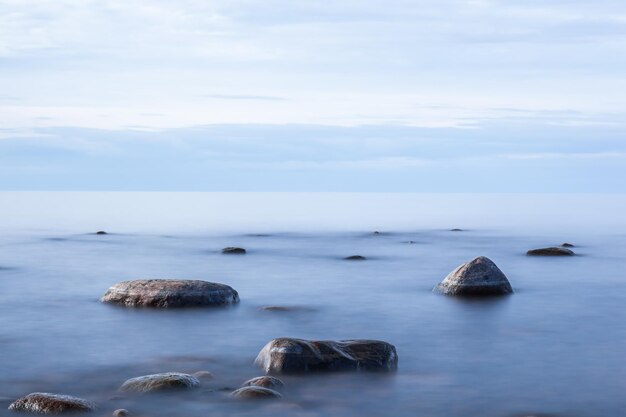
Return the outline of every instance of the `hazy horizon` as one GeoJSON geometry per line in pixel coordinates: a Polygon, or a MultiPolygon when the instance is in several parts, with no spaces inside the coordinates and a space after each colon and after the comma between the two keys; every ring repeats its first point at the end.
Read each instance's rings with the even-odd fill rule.
{"type": "Polygon", "coordinates": [[[183,0],[175,4],[159,0],[105,1],[0,0],[0,190],[316,191],[501,192],[625,192],[626,160],[626,6],[620,0],[527,2],[468,0],[371,2],[346,0],[322,5],[312,1],[288,2],[283,0],[222,2],[183,0]]]}

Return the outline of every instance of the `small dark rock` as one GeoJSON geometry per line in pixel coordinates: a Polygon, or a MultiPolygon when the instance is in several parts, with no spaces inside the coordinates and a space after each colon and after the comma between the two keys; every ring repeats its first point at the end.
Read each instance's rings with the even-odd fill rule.
{"type": "Polygon", "coordinates": [[[274,312],[294,312],[313,311],[314,309],[309,307],[303,306],[264,306],[259,308],[259,309],[263,311],[274,312]]]}
{"type": "Polygon", "coordinates": [[[255,386],[273,389],[279,388],[284,386],[284,382],[275,377],[271,376],[261,376],[259,377],[253,378],[243,383],[242,386],[255,386]]]}
{"type": "Polygon", "coordinates": [[[125,392],[138,392],[143,393],[153,391],[185,389],[197,388],[200,384],[199,380],[194,376],[182,373],[174,372],[170,372],[166,373],[154,374],[129,379],[123,383],[119,390],[125,392]]]}
{"type": "Polygon", "coordinates": [[[432,290],[446,295],[471,296],[481,296],[511,294],[513,291],[507,278],[501,270],[488,258],[481,256],[471,261],[461,265],[454,270],[439,284],[432,290]]]}
{"type": "Polygon", "coordinates": [[[255,359],[255,364],[269,373],[290,373],[324,371],[395,371],[397,367],[398,357],[394,346],[386,342],[373,340],[318,341],[310,341],[292,338],[279,338],[268,342],[255,359]]]}
{"type": "Polygon", "coordinates": [[[571,247],[575,247],[575,245],[570,243],[566,243],[568,242],[561,244],[561,247],[569,248],[571,247]]]}
{"type": "Polygon", "coordinates": [[[108,233],[104,231],[98,231],[97,230],[96,235],[107,235],[108,233]]]}
{"type": "Polygon", "coordinates": [[[464,230],[459,228],[455,228],[453,229],[449,230],[452,232],[461,232],[464,230]]]}
{"type": "Polygon", "coordinates": [[[227,247],[223,249],[222,248],[222,253],[225,254],[246,254],[246,250],[244,248],[236,247],[227,247]]]}
{"type": "Polygon", "coordinates": [[[82,399],[66,395],[35,392],[27,395],[15,401],[9,406],[9,410],[45,414],[57,414],[67,412],[88,412],[96,409],[95,403],[82,399]]]}
{"type": "Polygon", "coordinates": [[[248,400],[265,399],[278,399],[283,398],[281,394],[271,389],[258,386],[246,386],[233,391],[230,395],[232,398],[248,400]]]}
{"type": "Polygon", "coordinates": [[[223,305],[236,303],[240,300],[237,291],[227,285],[197,280],[184,280],[151,279],[147,280],[123,281],[109,288],[101,299],[102,302],[112,303],[130,307],[151,307],[162,308],[223,305]]]}
{"type": "Polygon", "coordinates": [[[527,255],[532,256],[573,256],[574,252],[568,249],[561,247],[549,247],[545,248],[535,249],[527,251],[527,255]]]}
{"type": "Polygon", "coordinates": [[[363,256],[359,255],[354,255],[350,256],[343,258],[344,260],[355,261],[359,261],[366,260],[367,258],[363,256]]]}

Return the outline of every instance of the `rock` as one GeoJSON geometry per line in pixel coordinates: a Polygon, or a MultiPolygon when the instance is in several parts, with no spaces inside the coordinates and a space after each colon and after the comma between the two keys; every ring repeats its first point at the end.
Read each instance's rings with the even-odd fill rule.
{"type": "Polygon", "coordinates": [[[55,414],[67,412],[88,412],[96,409],[95,404],[86,400],[66,395],[35,392],[27,395],[15,401],[9,406],[9,410],[45,414],[55,414]]]}
{"type": "Polygon", "coordinates": [[[222,248],[222,253],[225,254],[246,254],[246,250],[244,248],[236,247],[227,247],[223,249],[222,248]]]}
{"type": "Polygon", "coordinates": [[[165,390],[188,389],[197,388],[200,384],[199,380],[194,376],[182,373],[172,372],[164,373],[142,376],[130,379],[124,382],[120,388],[120,391],[129,392],[145,392],[165,390]]]}
{"type": "Polygon", "coordinates": [[[104,231],[98,231],[97,230],[96,235],[107,235],[108,233],[104,231]]]}
{"type": "Polygon", "coordinates": [[[482,296],[507,294],[514,293],[507,278],[501,270],[488,258],[481,256],[471,261],[461,265],[454,270],[439,284],[435,287],[433,291],[448,295],[471,296],[482,296]]]}
{"type": "Polygon", "coordinates": [[[344,260],[355,261],[359,261],[366,260],[367,258],[363,256],[359,255],[354,255],[350,256],[343,258],[344,260]]]}
{"type": "Polygon", "coordinates": [[[197,372],[196,372],[192,375],[195,377],[199,380],[208,380],[213,378],[213,374],[211,372],[207,371],[199,371],[197,372]]]}
{"type": "Polygon", "coordinates": [[[573,256],[574,252],[568,249],[561,247],[549,247],[547,248],[534,249],[527,251],[527,255],[532,256],[573,256]]]}
{"type": "Polygon", "coordinates": [[[461,232],[464,230],[459,228],[455,228],[453,229],[449,230],[452,232],[461,232]]]}
{"type": "Polygon", "coordinates": [[[279,338],[268,342],[255,359],[255,363],[269,373],[290,373],[320,371],[393,371],[397,369],[398,357],[394,346],[386,342],[373,340],[318,341],[310,341],[292,338],[279,338]]]}
{"type": "Polygon", "coordinates": [[[283,313],[284,312],[309,312],[314,311],[314,308],[309,307],[305,306],[264,306],[259,308],[262,311],[283,313]]]}
{"type": "Polygon", "coordinates": [[[124,409],[117,409],[111,414],[115,417],[125,417],[129,415],[130,413],[128,410],[124,409]]]}
{"type": "Polygon", "coordinates": [[[275,377],[271,376],[261,376],[259,377],[253,378],[243,383],[242,386],[255,386],[274,389],[279,388],[284,386],[284,382],[275,377]]]}
{"type": "Polygon", "coordinates": [[[566,242],[566,243],[561,244],[561,248],[562,247],[568,248],[576,246],[574,245],[566,242]]]}
{"type": "Polygon", "coordinates": [[[210,306],[236,303],[240,300],[237,291],[227,285],[197,280],[148,279],[148,280],[123,281],[109,288],[101,299],[102,302],[118,304],[129,307],[152,307],[163,308],[197,306],[210,306]]]}
{"type": "Polygon", "coordinates": [[[248,386],[237,389],[230,394],[231,397],[238,399],[252,400],[253,399],[278,399],[283,398],[281,394],[271,389],[258,386],[248,386]]]}

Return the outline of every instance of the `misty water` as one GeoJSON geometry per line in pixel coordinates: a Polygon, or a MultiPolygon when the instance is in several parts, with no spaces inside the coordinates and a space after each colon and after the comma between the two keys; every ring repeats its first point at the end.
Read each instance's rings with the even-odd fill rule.
{"type": "Polygon", "coordinates": [[[0,193],[0,415],[12,415],[6,408],[16,398],[35,391],[70,394],[97,402],[101,416],[123,407],[140,416],[274,416],[479,416],[486,417],[540,415],[599,417],[621,415],[626,407],[626,325],[626,218],[626,196],[615,195],[262,194],[228,193],[0,193]],[[399,358],[398,371],[390,374],[354,373],[286,376],[283,400],[240,403],[227,396],[245,380],[263,374],[252,362],[265,343],[276,337],[315,339],[382,339],[396,346],[399,358]],[[232,307],[167,310],[129,309],[102,304],[98,298],[115,282],[145,278],[200,279],[228,284],[238,291],[242,302],[232,307]],[[480,255],[490,257],[508,277],[516,293],[506,297],[471,300],[436,295],[430,290],[458,265],[480,255]],[[215,377],[194,391],[138,396],[120,395],[115,391],[128,378],[158,372],[210,370],[215,377]],[[578,256],[562,258],[526,257],[527,249],[556,245],[571,241],[578,256]],[[242,246],[249,252],[239,257],[219,253],[225,246],[242,246]],[[342,257],[362,254],[368,260],[350,263],[342,257]],[[263,306],[295,307],[290,311],[264,311],[263,306]],[[109,235],[93,234],[104,229],[109,235]]]}

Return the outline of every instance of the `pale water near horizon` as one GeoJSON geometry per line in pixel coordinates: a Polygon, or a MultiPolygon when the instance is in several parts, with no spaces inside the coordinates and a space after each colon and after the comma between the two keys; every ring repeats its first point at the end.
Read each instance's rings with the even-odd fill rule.
{"type": "Polygon", "coordinates": [[[626,197],[622,195],[496,195],[208,193],[0,193],[0,416],[12,414],[5,409],[12,400],[35,390],[83,396],[100,404],[98,415],[109,415],[115,408],[127,408],[140,416],[273,415],[316,416],[484,416],[549,415],[590,417],[623,415],[625,409],[626,285],[626,197]],[[249,378],[263,374],[252,363],[259,350],[272,338],[285,336],[312,339],[381,339],[396,345],[399,357],[398,372],[388,375],[362,373],[285,377],[284,399],[280,402],[241,404],[228,400],[227,393],[249,378]],[[97,299],[117,281],[141,278],[203,279],[232,285],[240,294],[241,304],[226,308],[169,310],[123,309],[102,304],[97,299]],[[430,290],[456,266],[479,255],[489,256],[507,275],[516,293],[509,297],[470,301],[433,294],[430,290]],[[115,398],[117,387],[127,378],[155,372],[210,370],[216,377],[194,392],[142,397],[115,398]],[[541,258],[524,256],[527,249],[567,243],[574,243],[577,257],[541,258]],[[243,256],[221,255],[220,249],[227,246],[243,246],[249,251],[243,256]],[[259,307],[272,305],[303,307],[289,312],[263,311],[259,307]],[[362,262],[346,262],[342,257],[359,254],[369,258],[362,262]],[[92,234],[99,229],[112,233],[104,236],[92,234]]]}

